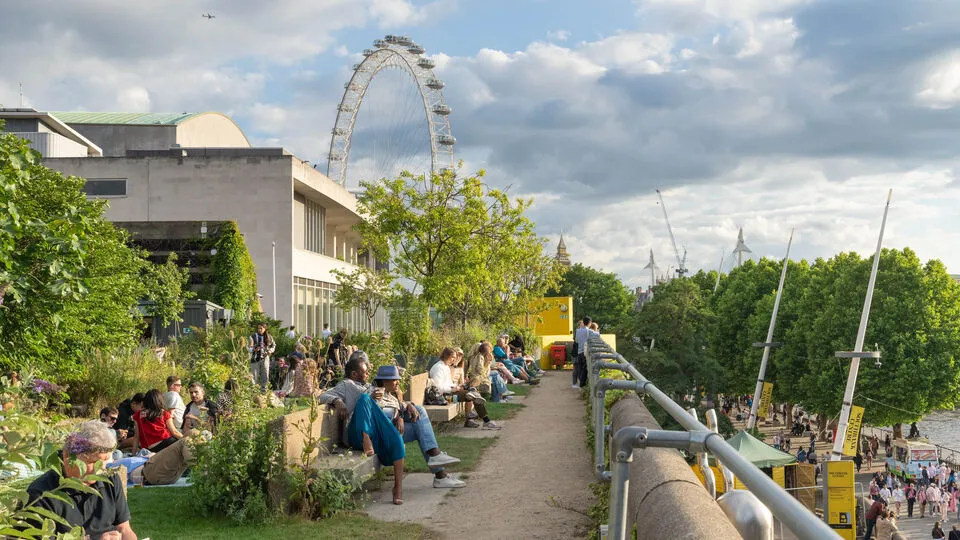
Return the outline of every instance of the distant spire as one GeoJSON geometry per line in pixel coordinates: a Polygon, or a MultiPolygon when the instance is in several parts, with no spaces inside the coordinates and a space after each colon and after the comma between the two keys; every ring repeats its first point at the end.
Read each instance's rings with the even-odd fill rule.
{"type": "Polygon", "coordinates": [[[743,253],[753,253],[746,245],[744,239],[742,226],[739,230],[737,243],[735,248],[732,253],[737,256],[737,266],[740,266],[742,263],[743,253]]]}
{"type": "Polygon", "coordinates": [[[560,238],[557,246],[557,250],[555,258],[563,266],[569,268],[571,265],[571,260],[564,241],[563,237],[563,233],[561,232],[560,238]]]}
{"type": "Polygon", "coordinates": [[[643,267],[643,271],[649,269],[651,272],[651,288],[656,282],[656,272],[659,268],[655,262],[653,250],[651,248],[649,261],[645,267],[643,267]]]}

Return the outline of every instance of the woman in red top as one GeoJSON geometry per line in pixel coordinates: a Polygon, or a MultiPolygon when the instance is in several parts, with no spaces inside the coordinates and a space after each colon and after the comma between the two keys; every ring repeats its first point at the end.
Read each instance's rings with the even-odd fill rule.
{"type": "Polygon", "coordinates": [[[144,397],[143,406],[141,410],[134,414],[133,419],[136,423],[140,446],[154,452],[158,452],[171,445],[183,436],[174,424],[171,413],[163,409],[163,402],[160,390],[152,389],[144,397]]]}

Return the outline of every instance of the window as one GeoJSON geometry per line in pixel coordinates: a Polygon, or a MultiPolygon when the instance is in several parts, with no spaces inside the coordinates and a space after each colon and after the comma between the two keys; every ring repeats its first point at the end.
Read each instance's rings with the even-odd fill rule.
{"type": "Polygon", "coordinates": [[[82,190],[87,197],[122,197],[127,196],[126,179],[88,179],[82,188],[82,190]]]}
{"type": "MultiPolygon", "coordinates": [[[[307,335],[315,336],[320,334],[324,323],[329,324],[331,329],[335,331],[341,327],[345,327],[352,332],[366,331],[366,319],[363,313],[357,309],[346,312],[337,308],[333,302],[338,285],[299,277],[294,277],[294,296],[296,303],[296,319],[294,323],[299,331],[307,335]]],[[[374,319],[374,331],[385,331],[389,329],[389,316],[385,309],[379,309],[374,319]]]]}
{"type": "Polygon", "coordinates": [[[304,249],[318,253],[323,253],[324,244],[325,220],[325,209],[319,204],[306,198],[304,206],[304,249]]]}

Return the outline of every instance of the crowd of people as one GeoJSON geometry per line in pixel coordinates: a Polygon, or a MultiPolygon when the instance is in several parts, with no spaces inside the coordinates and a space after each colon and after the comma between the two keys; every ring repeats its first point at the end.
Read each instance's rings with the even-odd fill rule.
{"type": "MultiPolygon", "coordinates": [[[[928,467],[922,466],[920,477],[916,481],[910,480],[902,483],[890,473],[875,473],[868,486],[868,495],[870,506],[866,514],[866,529],[864,538],[870,539],[874,531],[878,540],[888,540],[894,538],[898,530],[897,521],[903,517],[902,512],[906,511],[906,518],[913,518],[916,512],[919,518],[937,518],[931,531],[932,538],[948,538],[941,525],[950,520],[952,515],[956,515],[956,520],[960,523],[960,514],[958,500],[960,493],[955,472],[945,464],[934,464],[928,467]]],[[[949,540],[960,540],[960,526],[954,524],[949,533],[949,540]]]]}
{"type": "MultiPolygon", "coordinates": [[[[60,532],[68,532],[71,526],[80,526],[93,538],[135,540],[124,492],[116,482],[89,481],[90,490],[68,490],[75,505],[42,494],[56,488],[62,475],[81,479],[94,472],[98,463],[110,469],[124,468],[130,485],[171,485],[180,481],[193,462],[194,446],[215,437],[218,425],[233,414],[237,382],[229,379],[215,401],[208,399],[202,383],[192,381],[188,387],[189,402],[183,401],[181,378],[173,374],[166,379],[166,391],[152,388],[99,411],[99,418],[79,424],[63,443],[64,470],[50,471],[35,479],[28,488],[29,499],[38,506],[66,518],[56,526],[60,532]],[[86,464],[86,471],[80,470],[75,463],[86,464]]],[[[294,351],[284,358],[275,358],[276,342],[262,323],[249,338],[250,380],[261,392],[257,398],[281,403],[285,397],[315,397],[318,403],[332,408],[342,423],[341,445],[377,457],[382,465],[394,467],[393,504],[403,504],[402,486],[406,443],[416,442],[433,476],[434,488],[461,488],[466,482],[448,473],[446,468],[461,461],[441,450],[426,409],[402,393],[403,368],[396,365],[381,365],[374,373],[367,353],[346,344],[347,331],[332,332],[325,326],[319,353],[308,353],[308,344],[299,339],[294,351]]],[[[484,340],[473,345],[466,356],[461,348],[446,347],[429,367],[427,395],[439,396],[440,403],[463,402],[466,428],[498,430],[502,427],[489,416],[487,403],[510,401],[513,394],[506,384],[538,384],[542,373],[537,361],[525,352],[522,337],[503,334],[493,343],[484,340]]],[[[287,334],[297,338],[293,326],[287,334]]]]}

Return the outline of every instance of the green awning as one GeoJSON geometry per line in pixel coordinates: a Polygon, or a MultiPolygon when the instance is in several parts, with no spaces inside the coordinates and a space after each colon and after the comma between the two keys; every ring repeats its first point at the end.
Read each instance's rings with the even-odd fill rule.
{"type": "Polygon", "coordinates": [[[738,450],[739,454],[759,468],[782,466],[797,462],[796,456],[778,450],[755,438],[745,431],[741,431],[727,441],[732,447],[738,450]]]}

